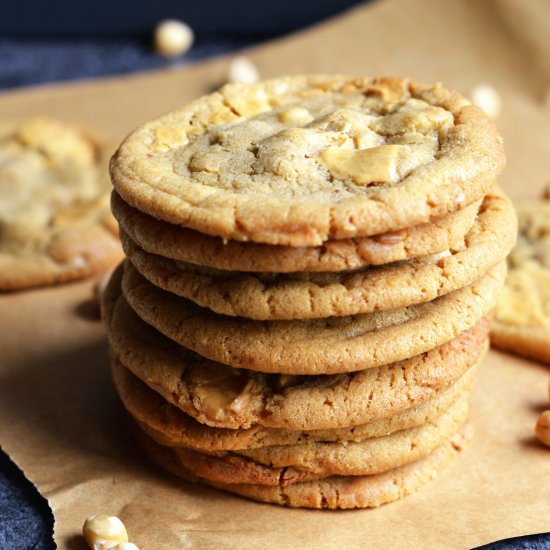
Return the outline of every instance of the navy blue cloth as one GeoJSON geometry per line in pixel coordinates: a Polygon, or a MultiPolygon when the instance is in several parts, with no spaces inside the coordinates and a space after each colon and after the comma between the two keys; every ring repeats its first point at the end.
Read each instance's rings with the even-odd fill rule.
{"type": "Polygon", "coordinates": [[[167,18],[174,18],[186,21],[197,33],[247,33],[280,34],[297,29],[326,18],[362,1],[358,0],[207,0],[131,0],[96,0],[85,2],[70,0],[1,0],[0,5],[0,35],[17,34],[80,35],[84,33],[97,36],[149,34],[157,21],[167,18]]]}
{"type": "Polygon", "coordinates": [[[0,37],[0,89],[4,89],[49,82],[89,78],[162,68],[202,59],[248,46],[270,37],[270,35],[241,34],[237,36],[225,35],[209,35],[199,36],[193,48],[184,56],[175,60],[170,60],[155,53],[148,40],[144,39],[120,38],[93,39],[89,38],[70,39],[66,38],[42,38],[0,37]]]}
{"type": "Polygon", "coordinates": [[[0,550],[49,550],[55,547],[52,540],[53,526],[53,515],[45,499],[41,496],[33,485],[26,479],[21,471],[7,456],[4,452],[0,451],[0,550]]]}

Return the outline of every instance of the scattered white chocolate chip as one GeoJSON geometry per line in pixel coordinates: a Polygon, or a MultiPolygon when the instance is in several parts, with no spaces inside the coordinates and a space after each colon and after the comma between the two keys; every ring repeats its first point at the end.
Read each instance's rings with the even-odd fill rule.
{"type": "Polygon", "coordinates": [[[228,81],[232,83],[253,84],[259,80],[259,73],[255,65],[249,58],[242,56],[238,56],[231,61],[228,70],[228,81]]]}
{"type": "Polygon", "coordinates": [[[175,57],[181,55],[191,48],[194,41],[194,35],[192,29],[186,24],[180,21],[168,19],[158,24],[155,30],[154,37],[154,45],[157,52],[162,55],[168,57],[175,57]]]}
{"type": "Polygon", "coordinates": [[[83,534],[91,550],[107,550],[116,547],[119,543],[128,542],[128,537],[126,529],[119,517],[101,514],[99,515],[92,515],[87,518],[83,527],[83,534]]]}
{"type": "Polygon", "coordinates": [[[545,445],[550,447],[550,409],[541,413],[537,421],[535,429],[535,434],[539,441],[545,445]]]}
{"type": "Polygon", "coordinates": [[[501,112],[502,108],[502,101],[500,96],[496,89],[490,85],[486,84],[481,84],[474,88],[470,94],[470,98],[473,103],[479,107],[491,118],[497,118],[501,112]]]}
{"type": "Polygon", "coordinates": [[[128,542],[123,542],[118,544],[114,547],[114,550],[139,550],[139,549],[134,543],[128,542]]]}

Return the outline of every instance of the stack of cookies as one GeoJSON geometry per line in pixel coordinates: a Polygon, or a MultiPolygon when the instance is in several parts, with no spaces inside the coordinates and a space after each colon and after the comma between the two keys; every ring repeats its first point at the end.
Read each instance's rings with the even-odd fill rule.
{"type": "Polygon", "coordinates": [[[502,142],[489,118],[457,93],[400,79],[354,79],[338,76],[297,76],[249,85],[232,85],[139,128],[126,139],[112,160],[113,206],[127,259],[113,276],[103,296],[103,312],[109,334],[114,382],[143,449],[156,463],[179,476],[262,501],[297,507],[334,508],[372,507],[402,497],[429,480],[460,451],[466,438],[469,398],[476,371],[486,349],[492,312],[505,277],[505,258],[515,241],[515,216],[509,201],[495,185],[504,164],[502,142]]]}

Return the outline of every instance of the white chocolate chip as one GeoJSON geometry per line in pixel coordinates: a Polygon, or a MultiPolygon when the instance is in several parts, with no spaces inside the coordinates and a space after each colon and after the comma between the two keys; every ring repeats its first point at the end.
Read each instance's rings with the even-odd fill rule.
{"type": "Polygon", "coordinates": [[[231,61],[228,70],[228,81],[232,83],[253,84],[259,80],[259,73],[255,65],[249,58],[242,56],[238,56],[231,61]]]}
{"type": "Polygon", "coordinates": [[[282,111],[278,114],[278,118],[281,123],[289,125],[298,126],[304,126],[312,121],[313,117],[307,109],[298,107],[295,107],[282,111]]]}
{"type": "Polygon", "coordinates": [[[114,548],[114,550],[139,550],[139,548],[134,543],[128,542],[124,542],[117,544],[114,548]]]}
{"type": "Polygon", "coordinates": [[[399,145],[383,145],[357,151],[336,147],[329,147],[320,153],[319,157],[334,175],[341,178],[350,178],[356,183],[362,185],[377,182],[394,182],[398,180],[398,162],[399,154],[403,147],[399,145]]]}
{"type": "Polygon", "coordinates": [[[119,543],[128,542],[128,537],[126,529],[119,517],[101,514],[99,515],[92,515],[87,518],[83,527],[83,534],[91,550],[107,550],[116,547],[119,543]]]}
{"type": "Polygon", "coordinates": [[[79,269],[83,268],[86,266],[86,262],[85,258],[81,255],[78,255],[71,258],[71,264],[74,268],[79,269]]]}
{"type": "Polygon", "coordinates": [[[494,119],[498,117],[502,109],[502,101],[500,96],[496,89],[490,85],[486,84],[481,84],[473,89],[470,95],[471,101],[480,108],[490,117],[494,119]]]}
{"type": "Polygon", "coordinates": [[[177,20],[165,20],[158,24],[155,30],[154,39],[155,50],[160,54],[167,57],[175,57],[181,55],[191,48],[194,41],[194,35],[192,29],[186,24],[177,20]]]}

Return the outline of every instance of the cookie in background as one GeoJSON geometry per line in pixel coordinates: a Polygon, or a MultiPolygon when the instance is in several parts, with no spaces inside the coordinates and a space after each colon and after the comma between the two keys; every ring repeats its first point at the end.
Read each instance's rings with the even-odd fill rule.
{"type": "Polygon", "coordinates": [[[39,117],[20,122],[0,122],[0,292],[62,283],[87,277],[109,269],[122,255],[118,237],[118,227],[110,212],[109,203],[110,185],[106,169],[107,156],[101,149],[100,144],[76,127],[48,117],[39,117]]]}
{"type": "Polygon", "coordinates": [[[491,333],[491,341],[494,346],[550,364],[550,194],[548,188],[540,200],[527,200],[516,203],[519,225],[518,243],[508,258],[509,272],[505,288],[497,304],[496,316],[491,333]]]}

